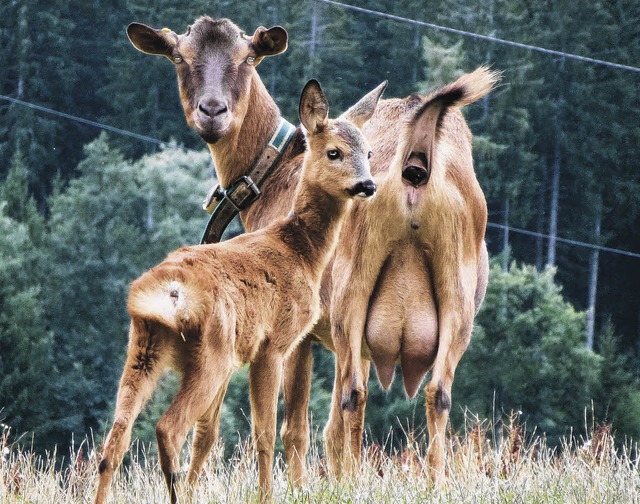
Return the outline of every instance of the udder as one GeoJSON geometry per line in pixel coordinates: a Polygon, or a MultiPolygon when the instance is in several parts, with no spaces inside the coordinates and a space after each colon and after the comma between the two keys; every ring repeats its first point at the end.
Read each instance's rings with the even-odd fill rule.
{"type": "Polygon", "coordinates": [[[396,365],[401,365],[405,389],[409,397],[414,397],[425,375],[431,368],[436,356],[438,345],[438,329],[437,312],[429,269],[423,253],[415,245],[405,245],[392,253],[382,268],[369,304],[365,337],[379,380],[385,389],[389,387],[393,379],[396,365]]]}

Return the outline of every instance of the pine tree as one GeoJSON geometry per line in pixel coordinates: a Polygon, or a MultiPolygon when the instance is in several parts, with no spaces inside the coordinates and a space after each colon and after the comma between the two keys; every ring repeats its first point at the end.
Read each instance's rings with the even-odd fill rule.
{"type": "Polygon", "coordinates": [[[51,406],[50,385],[55,373],[52,358],[52,338],[43,320],[42,297],[41,287],[44,276],[46,257],[43,252],[44,223],[37,211],[34,200],[29,196],[25,170],[20,156],[16,154],[5,182],[0,188],[0,420],[9,426],[20,441],[42,452],[45,447],[51,447],[48,441],[55,426],[49,415],[51,406]]]}
{"type": "Polygon", "coordinates": [[[48,255],[50,267],[46,284],[43,288],[47,321],[53,333],[56,359],[60,378],[55,384],[55,396],[60,406],[52,412],[59,425],[56,441],[67,444],[73,432],[80,439],[110,417],[127,341],[128,316],[125,307],[129,283],[143,271],[157,263],[171,250],[188,243],[196,243],[207,218],[199,205],[210,183],[211,163],[208,153],[184,153],[178,150],[167,150],[135,163],[125,161],[121,153],[113,149],[103,134],[85,148],[85,158],[77,168],[81,176],[60,193],[51,197],[50,233],[48,255]]]}

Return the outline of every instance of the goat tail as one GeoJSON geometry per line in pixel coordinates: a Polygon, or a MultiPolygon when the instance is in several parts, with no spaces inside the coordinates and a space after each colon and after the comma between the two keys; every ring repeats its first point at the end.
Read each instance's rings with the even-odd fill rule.
{"type": "Polygon", "coordinates": [[[443,87],[428,96],[423,107],[429,106],[439,102],[443,108],[454,107],[462,107],[470,104],[485,96],[495,88],[501,79],[501,72],[490,70],[490,67],[482,66],[472,72],[463,75],[454,82],[443,87]]]}
{"type": "Polygon", "coordinates": [[[156,278],[152,270],[135,281],[132,285],[128,300],[128,310],[131,316],[154,321],[159,323],[178,333],[201,327],[205,318],[206,299],[201,291],[182,279],[168,279],[160,280],[156,278]]]}
{"type": "Polygon", "coordinates": [[[486,95],[497,85],[501,74],[483,66],[472,72],[462,76],[454,82],[443,87],[426,97],[422,103],[408,119],[396,154],[399,158],[399,162],[404,163],[411,152],[420,152],[425,154],[429,162],[429,166],[433,166],[433,157],[443,124],[443,119],[450,108],[461,107],[472,103],[486,95]]]}

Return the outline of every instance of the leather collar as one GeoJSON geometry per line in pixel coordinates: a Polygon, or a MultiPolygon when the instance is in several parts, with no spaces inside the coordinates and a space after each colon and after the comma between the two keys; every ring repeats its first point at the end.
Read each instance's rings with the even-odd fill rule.
{"type": "Polygon", "coordinates": [[[203,203],[203,207],[211,216],[201,239],[201,243],[218,243],[232,219],[241,211],[250,207],[252,203],[258,199],[261,193],[260,189],[265,181],[277,165],[284,151],[289,144],[295,133],[296,127],[284,119],[280,117],[278,123],[269,141],[262,152],[245,175],[236,180],[226,189],[219,184],[215,185],[208,194],[203,203]]]}

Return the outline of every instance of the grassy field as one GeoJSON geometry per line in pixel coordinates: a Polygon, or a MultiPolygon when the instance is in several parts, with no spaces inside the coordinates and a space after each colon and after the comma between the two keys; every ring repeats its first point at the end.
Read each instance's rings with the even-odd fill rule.
{"type": "MultiPolygon", "coordinates": [[[[525,436],[520,425],[505,426],[497,439],[492,428],[483,423],[474,423],[463,435],[450,435],[446,482],[443,488],[434,489],[428,483],[423,446],[409,439],[405,451],[389,456],[377,444],[365,448],[362,468],[353,478],[339,482],[325,477],[324,462],[315,448],[309,457],[310,479],[307,488],[294,490],[288,486],[282,458],[277,458],[275,470],[275,502],[342,503],[603,503],[640,503],[640,463],[637,443],[616,448],[608,426],[594,426],[587,438],[567,440],[559,449],[549,449],[541,437],[525,436]]],[[[6,438],[1,447],[3,451],[0,497],[2,503],[91,503],[97,478],[97,463],[94,449],[87,455],[87,444],[69,451],[72,463],[62,470],[56,470],[53,456],[42,458],[8,444],[6,438]]],[[[248,444],[241,443],[230,460],[224,462],[222,446],[213,452],[203,472],[197,494],[199,503],[235,503],[258,502],[257,467],[248,444]]],[[[111,503],[167,503],[167,493],[155,456],[134,442],[128,460],[113,483],[111,503]]]]}

